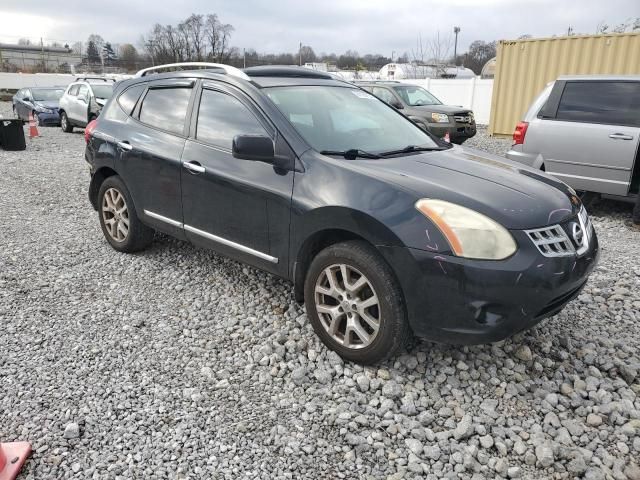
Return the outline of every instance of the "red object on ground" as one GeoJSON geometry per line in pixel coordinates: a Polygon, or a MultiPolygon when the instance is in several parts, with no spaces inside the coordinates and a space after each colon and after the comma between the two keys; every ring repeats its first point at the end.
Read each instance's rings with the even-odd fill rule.
{"type": "Polygon", "coordinates": [[[445,134],[443,139],[448,143],[452,143],[450,141],[450,136],[448,130],[445,134]]]}
{"type": "Polygon", "coordinates": [[[31,445],[27,442],[13,442],[9,443],[0,443],[0,480],[14,480],[22,466],[31,452],[31,445]]]}
{"type": "Polygon", "coordinates": [[[29,138],[39,137],[39,133],[35,122],[32,111],[29,116],[29,138]]]}

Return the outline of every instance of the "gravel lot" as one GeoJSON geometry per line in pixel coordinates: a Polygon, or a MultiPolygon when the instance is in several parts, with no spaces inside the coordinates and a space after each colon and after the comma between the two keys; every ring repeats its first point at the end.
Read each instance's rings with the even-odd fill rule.
{"type": "MultiPolygon", "coordinates": [[[[290,285],[269,275],[159,234],[151,249],[138,255],[118,254],[107,245],[86,195],[88,177],[82,133],[64,134],[57,128],[40,128],[42,137],[29,142],[26,152],[0,152],[0,439],[32,441],[34,451],[20,478],[40,479],[87,478],[350,478],[533,478],[640,479],[640,276],[639,233],[629,229],[630,206],[604,201],[591,212],[602,246],[601,262],[582,295],[561,313],[531,331],[497,344],[473,347],[452,347],[417,341],[405,354],[374,369],[346,363],[323,347],[313,333],[303,309],[293,302],[290,285]]],[[[487,138],[483,130],[469,145],[503,154],[510,142],[487,138]]],[[[9,113],[9,104],[3,103],[0,113],[9,113]]]]}

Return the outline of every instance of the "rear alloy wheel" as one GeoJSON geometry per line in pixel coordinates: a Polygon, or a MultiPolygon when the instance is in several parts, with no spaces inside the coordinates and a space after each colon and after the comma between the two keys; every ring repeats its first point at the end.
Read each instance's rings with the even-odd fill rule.
{"type": "Polygon", "coordinates": [[[73,125],[71,125],[67,116],[66,112],[62,112],[60,115],[60,119],[61,127],[62,131],[66,133],[72,133],[73,131],[73,125]]]}
{"type": "Polygon", "coordinates": [[[106,228],[107,233],[114,241],[121,242],[125,241],[129,232],[129,212],[123,195],[116,188],[108,188],[104,194],[101,209],[103,222],[106,228]]]}
{"type": "Polygon", "coordinates": [[[349,241],[330,246],[318,253],[311,263],[305,281],[305,302],[307,313],[316,333],[326,345],[345,359],[364,364],[376,363],[396,354],[405,344],[411,333],[408,323],[402,292],[393,271],[374,247],[363,241],[349,241]]]}
{"type": "Polygon", "coordinates": [[[120,177],[114,175],[105,179],[100,188],[98,195],[99,216],[101,228],[105,237],[111,246],[118,251],[130,253],[144,249],[153,241],[154,230],[144,224],[139,220],[131,197],[126,187],[120,177]]]}

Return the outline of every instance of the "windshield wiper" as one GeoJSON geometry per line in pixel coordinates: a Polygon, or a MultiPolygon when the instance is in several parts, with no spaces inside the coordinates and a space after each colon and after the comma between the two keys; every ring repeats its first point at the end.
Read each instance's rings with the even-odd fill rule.
{"type": "Polygon", "coordinates": [[[401,149],[389,151],[380,153],[379,156],[384,157],[399,154],[415,152],[424,151],[437,151],[445,149],[441,147],[421,147],[414,145],[409,145],[401,149]]]}
{"type": "Polygon", "coordinates": [[[348,149],[350,150],[337,151],[329,150],[325,150],[318,152],[324,155],[331,155],[342,156],[348,160],[353,160],[357,158],[379,159],[381,156],[376,154],[370,153],[360,149],[348,149]]]}

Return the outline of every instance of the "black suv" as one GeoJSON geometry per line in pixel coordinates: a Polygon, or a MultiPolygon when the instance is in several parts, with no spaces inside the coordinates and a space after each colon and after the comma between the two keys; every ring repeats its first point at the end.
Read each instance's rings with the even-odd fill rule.
{"type": "Polygon", "coordinates": [[[372,81],[368,82],[356,82],[358,86],[370,92],[393,107],[399,110],[419,126],[438,137],[443,138],[448,132],[451,143],[461,144],[476,134],[476,125],[473,111],[459,106],[444,105],[441,101],[428,91],[420,86],[405,84],[395,81],[372,81]]]}
{"type": "Polygon", "coordinates": [[[207,64],[207,69],[152,74],[162,67],[141,71],[136,78],[119,83],[99,118],[88,126],[86,156],[91,172],[89,196],[107,240],[116,251],[135,252],[151,244],[156,229],[293,281],[296,300],[305,302],[308,315],[320,339],[346,359],[371,364],[397,352],[411,333],[437,341],[468,344],[499,340],[556,313],[581,290],[597,260],[599,242],[576,193],[559,181],[538,171],[436,139],[365,90],[311,70],[288,67],[264,67],[240,70],[225,65],[207,64]]]}

